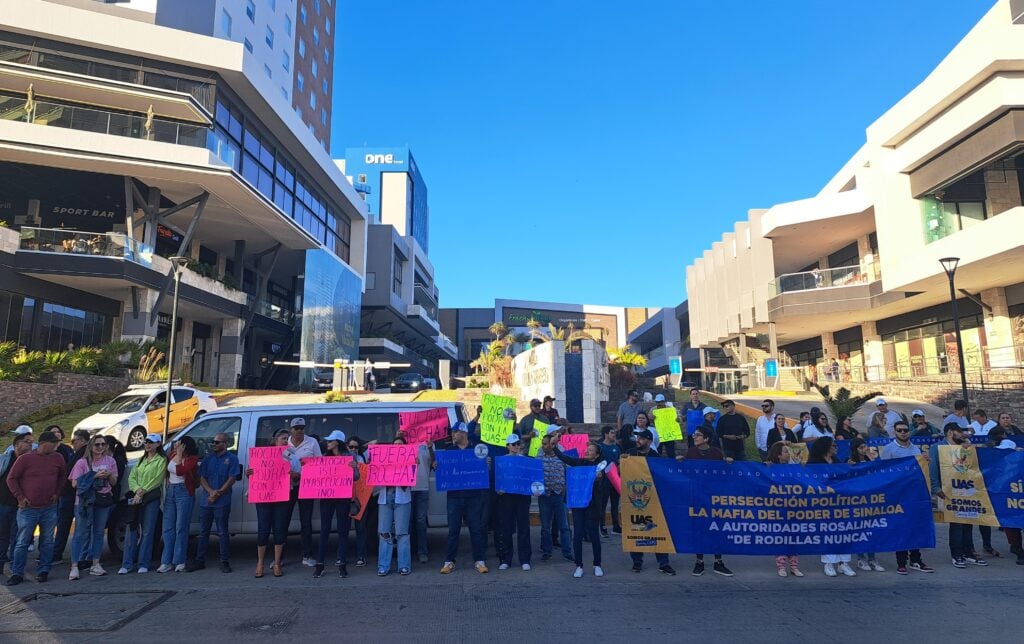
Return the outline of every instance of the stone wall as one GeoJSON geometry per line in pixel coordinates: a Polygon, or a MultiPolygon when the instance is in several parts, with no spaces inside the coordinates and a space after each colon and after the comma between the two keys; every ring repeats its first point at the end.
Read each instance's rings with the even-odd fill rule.
{"type": "MultiPolygon", "coordinates": [[[[955,400],[962,398],[962,393],[959,384],[940,383],[917,383],[906,381],[888,381],[884,382],[863,384],[844,384],[854,395],[861,395],[874,391],[882,391],[884,395],[921,401],[938,406],[950,412],[955,400]]],[[[968,387],[969,400],[971,409],[983,408],[993,419],[998,412],[1009,411],[1018,423],[1024,416],[1024,386],[1007,384],[1000,387],[981,389],[968,387]]]]}
{"type": "Polygon", "coordinates": [[[542,343],[513,357],[513,375],[515,387],[519,389],[521,397],[527,400],[535,398],[540,399],[550,395],[557,401],[564,401],[566,394],[564,344],[561,340],[542,343]]]}
{"type": "Polygon", "coordinates": [[[8,429],[18,424],[19,419],[41,408],[53,405],[87,403],[91,395],[106,394],[115,395],[127,389],[129,383],[127,378],[98,376],[81,374],[57,373],[53,383],[37,383],[6,381],[0,381],[0,429],[8,429]]]}

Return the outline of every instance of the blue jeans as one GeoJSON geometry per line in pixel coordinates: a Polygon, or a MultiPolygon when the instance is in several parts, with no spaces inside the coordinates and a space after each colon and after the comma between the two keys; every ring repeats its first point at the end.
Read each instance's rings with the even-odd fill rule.
{"type": "Polygon", "coordinates": [[[955,559],[963,557],[970,553],[966,550],[971,547],[972,539],[973,525],[949,522],[948,526],[949,534],[948,540],[951,557],[955,559]]]}
{"type": "Polygon", "coordinates": [[[501,563],[511,565],[513,553],[512,535],[514,530],[517,536],[517,545],[520,564],[529,564],[532,554],[529,515],[531,496],[505,493],[497,496],[497,512],[499,525],[497,545],[498,556],[501,563]]]}
{"type": "Polygon", "coordinates": [[[98,507],[94,505],[85,506],[80,503],[75,507],[75,517],[76,529],[72,541],[72,564],[89,560],[97,561],[101,559],[103,548],[103,539],[107,523],[114,506],[98,507]]]}
{"type": "MultiPolygon", "coordinates": [[[[655,553],[656,559],[659,568],[663,568],[669,565],[669,559],[667,554],[661,553],[655,553]]],[[[634,564],[643,562],[644,557],[644,553],[630,552],[630,556],[634,564]]]]}
{"type": "Polygon", "coordinates": [[[197,550],[195,559],[196,563],[205,563],[206,552],[208,547],[211,528],[215,521],[219,543],[219,551],[221,563],[229,561],[230,553],[230,539],[228,529],[228,520],[230,512],[230,504],[218,507],[200,506],[199,510],[200,530],[197,543],[197,550]]]}
{"type": "Polygon", "coordinates": [[[347,565],[347,546],[350,527],[352,519],[349,514],[351,506],[351,499],[320,499],[320,534],[318,548],[317,564],[324,566],[330,534],[336,517],[337,532],[339,537],[336,559],[340,565],[347,565]]]}
{"type": "Polygon", "coordinates": [[[185,483],[169,484],[165,498],[162,529],[163,549],[161,560],[161,565],[180,565],[186,563],[189,531],[192,512],[194,504],[194,497],[189,495],[185,483]]]}
{"type": "Polygon", "coordinates": [[[0,505],[0,573],[2,573],[5,564],[13,560],[13,552],[17,539],[18,532],[17,527],[17,506],[0,505]]]}
{"type": "MultiPolygon", "coordinates": [[[[367,557],[367,549],[366,526],[365,513],[363,520],[352,520],[355,525],[356,543],[356,550],[357,558],[366,559],[367,557]]],[[[370,502],[373,502],[372,497],[370,502]]]]}
{"type": "Polygon", "coordinates": [[[413,512],[415,524],[415,530],[413,534],[415,539],[417,554],[427,556],[428,552],[427,536],[429,505],[429,491],[412,491],[413,503],[413,512]]]}
{"type": "Polygon", "coordinates": [[[270,536],[273,532],[273,545],[283,545],[286,541],[291,514],[291,504],[285,500],[280,502],[260,503],[256,504],[257,520],[257,546],[266,547],[270,542],[270,536]]]}
{"type": "Polygon", "coordinates": [[[156,530],[156,523],[160,508],[160,499],[155,499],[139,509],[139,523],[135,525],[129,524],[126,531],[124,551],[122,561],[122,567],[130,570],[134,568],[136,564],[141,568],[148,568],[151,562],[153,546],[156,530]]]}
{"type": "Polygon", "coordinates": [[[597,519],[591,519],[589,515],[589,508],[573,508],[572,512],[573,518],[573,543],[574,559],[577,566],[582,568],[583,562],[582,552],[584,533],[589,537],[593,554],[593,566],[601,566],[602,559],[601,542],[599,531],[599,523],[597,519]]]}
{"type": "Polygon", "coordinates": [[[36,574],[48,573],[52,564],[54,536],[58,518],[58,503],[43,508],[22,508],[17,511],[18,537],[14,552],[12,564],[12,574],[22,576],[24,572],[28,553],[28,547],[33,540],[36,527],[40,528],[39,549],[39,562],[36,574]]]}
{"type": "Polygon", "coordinates": [[[560,543],[563,556],[567,558],[572,556],[571,544],[572,534],[569,529],[565,497],[565,494],[546,494],[538,498],[541,524],[541,549],[543,554],[551,555],[553,550],[552,533],[552,518],[558,527],[560,543]]]}
{"type": "Polygon", "coordinates": [[[457,555],[463,520],[468,524],[470,536],[473,561],[483,561],[485,557],[485,534],[482,522],[483,494],[489,494],[485,489],[482,494],[466,497],[455,497],[449,494],[447,501],[448,533],[445,561],[455,563],[457,555]]]}
{"type": "Polygon", "coordinates": [[[393,549],[391,536],[397,537],[398,563],[398,569],[411,569],[411,555],[409,527],[412,503],[397,504],[390,502],[379,506],[378,529],[379,533],[378,566],[378,571],[390,570],[393,549]]]}
{"type": "Polygon", "coordinates": [[[58,521],[55,538],[54,549],[54,560],[62,560],[67,546],[74,517],[75,495],[70,496],[63,496],[59,499],[58,506],[58,521]]]}

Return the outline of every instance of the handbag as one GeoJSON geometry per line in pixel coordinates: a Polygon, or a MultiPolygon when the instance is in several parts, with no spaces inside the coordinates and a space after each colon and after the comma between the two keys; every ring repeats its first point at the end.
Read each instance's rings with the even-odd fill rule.
{"type": "Polygon", "coordinates": [[[96,507],[110,507],[114,504],[112,492],[95,492],[94,505],[96,507]]]}

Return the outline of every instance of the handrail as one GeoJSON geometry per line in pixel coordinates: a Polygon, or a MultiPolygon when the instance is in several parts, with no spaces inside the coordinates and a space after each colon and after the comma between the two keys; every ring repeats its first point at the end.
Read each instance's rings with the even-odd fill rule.
{"type": "Polygon", "coordinates": [[[148,267],[152,266],[154,251],[153,247],[138,241],[122,233],[99,233],[61,229],[55,229],[21,226],[20,231],[20,239],[19,250],[24,251],[79,255],[86,256],[99,256],[127,260],[148,267]]]}
{"type": "Polygon", "coordinates": [[[781,274],[769,282],[770,297],[774,297],[783,293],[797,291],[863,285],[876,281],[881,278],[877,262],[871,262],[863,265],[849,266],[826,269],[817,269],[805,272],[781,274]]]}

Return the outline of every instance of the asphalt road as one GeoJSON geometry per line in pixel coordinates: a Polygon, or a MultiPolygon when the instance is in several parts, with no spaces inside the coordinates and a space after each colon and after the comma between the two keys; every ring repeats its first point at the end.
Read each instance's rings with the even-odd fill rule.
{"type": "MultiPolygon", "coordinates": [[[[1024,568],[1005,555],[986,568],[954,569],[945,555],[944,525],[939,527],[939,548],[924,554],[937,573],[897,576],[892,554],[878,556],[887,572],[861,572],[856,578],[825,578],[815,556],[801,557],[805,578],[778,578],[769,557],[725,557],[736,576],[730,579],[707,573],[698,579],[691,576],[692,556],[675,554],[671,559],[680,575],[672,577],[659,573],[651,556],[643,573],[634,574],[615,537],[605,542],[605,578],[595,578],[589,565],[584,579],[571,578],[573,565],[558,558],[543,563],[535,553],[533,571],[499,571],[489,550],[490,574],[478,575],[465,559],[469,543],[463,543],[461,565],[452,575],[439,575],[440,557],[435,553],[427,566],[415,564],[412,576],[377,578],[373,559],[366,568],[349,567],[351,577],[311,579],[311,569],[298,563],[293,541],[282,578],[253,578],[254,540],[235,539],[235,572],[223,575],[215,566],[201,572],[94,577],[66,582],[67,565],[58,567],[44,586],[30,580],[14,588],[0,587],[0,642],[256,642],[344,640],[441,642],[604,641],[798,642],[839,641],[1020,642],[1024,568]]],[[[446,534],[443,530],[430,531],[431,553],[441,552],[446,534]]],[[[1005,541],[998,531],[994,537],[996,547],[1005,550],[1005,541]]],[[[534,528],[534,544],[539,543],[539,530],[534,528]]],[[[111,574],[119,566],[107,562],[111,574]]]]}

